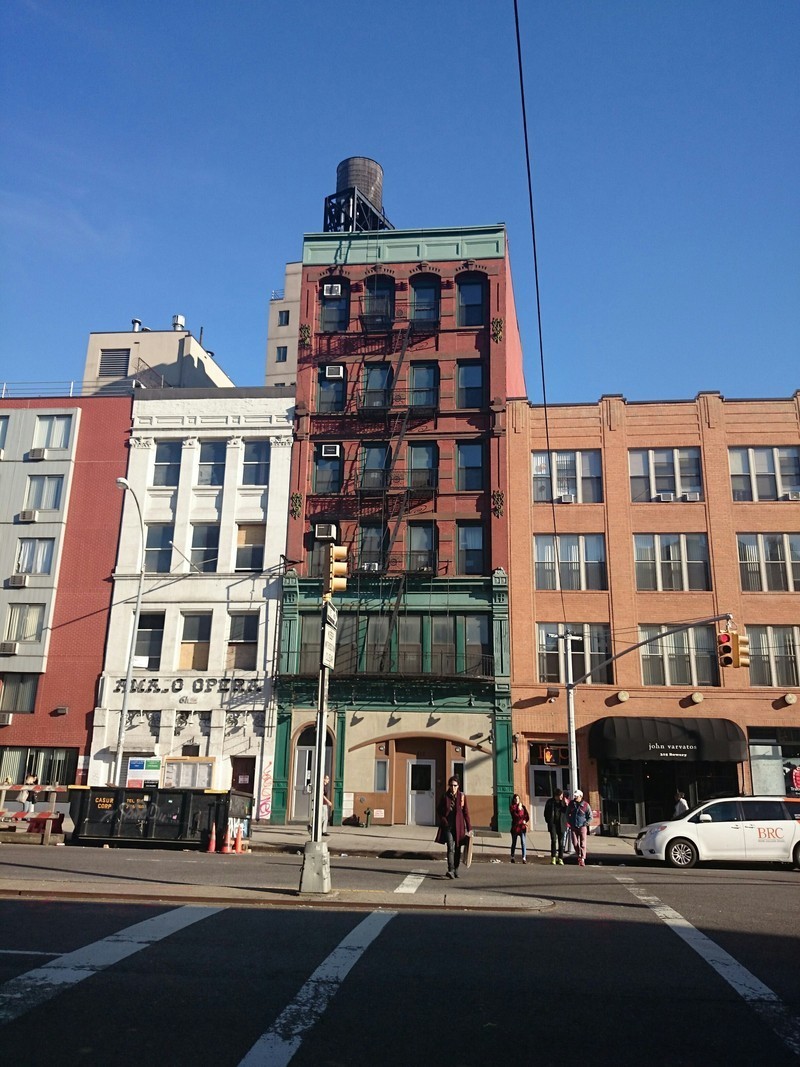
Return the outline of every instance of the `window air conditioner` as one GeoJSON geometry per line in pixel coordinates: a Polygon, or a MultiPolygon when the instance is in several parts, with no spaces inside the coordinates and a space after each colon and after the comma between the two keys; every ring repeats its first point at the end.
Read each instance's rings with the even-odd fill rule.
{"type": "Polygon", "coordinates": [[[0,642],[0,656],[12,656],[17,654],[18,650],[18,642],[12,641],[0,642]]]}
{"type": "Polygon", "coordinates": [[[327,379],[343,380],[345,376],[344,371],[344,365],[330,365],[325,367],[324,377],[327,379]]]}
{"type": "Polygon", "coordinates": [[[684,494],[684,500],[687,502],[700,502],[700,492],[688,492],[684,494]]]}
{"type": "Polygon", "coordinates": [[[0,726],[5,726],[11,724],[13,720],[13,713],[0,713],[0,726]]]}
{"type": "Polygon", "coordinates": [[[38,521],[38,511],[31,509],[19,511],[18,519],[20,523],[30,523],[38,521]]]}
{"type": "Polygon", "coordinates": [[[557,497],[557,502],[567,504],[572,504],[576,502],[576,496],[573,494],[563,494],[557,497]]]}
{"type": "Polygon", "coordinates": [[[323,444],[321,447],[321,456],[324,458],[339,458],[341,454],[341,446],[337,444],[323,444]]]}
{"type": "Polygon", "coordinates": [[[28,582],[28,574],[14,574],[8,578],[8,582],[7,583],[9,588],[23,588],[27,586],[28,582]]]}
{"type": "Polygon", "coordinates": [[[363,564],[361,570],[369,572],[380,572],[380,564],[377,562],[367,562],[363,564]]]}
{"type": "Polygon", "coordinates": [[[335,524],[329,524],[315,524],[314,529],[314,535],[316,540],[335,541],[337,533],[335,524]]]}
{"type": "Polygon", "coordinates": [[[323,287],[323,295],[326,297],[340,297],[342,288],[341,284],[337,283],[332,284],[325,284],[323,287]]]}
{"type": "Polygon", "coordinates": [[[38,448],[33,448],[29,450],[28,457],[30,461],[41,461],[46,459],[46,449],[42,447],[38,448]]]}
{"type": "Polygon", "coordinates": [[[665,502],[674,502],[674,493],[670,492],[662,492],[656,494],[654,498],[656,501],[665,502]]]}
{"type": "Polygon", "coordinates": [[[800,491],[789,491],[786,495],[786,499],[793,501],[800,501],[800,491]]]}

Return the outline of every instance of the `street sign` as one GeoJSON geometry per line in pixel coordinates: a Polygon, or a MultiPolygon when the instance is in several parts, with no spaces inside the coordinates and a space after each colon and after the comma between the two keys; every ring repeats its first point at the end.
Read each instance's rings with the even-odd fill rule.
{"type": "Polygon", "coordinates": [[[338,621],[338,610],[332,602],[328,601],[325,605],[325,624],[335,629],[336,629],[338,621]]]}
{"type": "Polygon", "coordinates": [[[334,668],[335,661],[336,641],[336,629],[327,622],[323,630],[323,634],[321,663],[323,667],[334,668]]]}

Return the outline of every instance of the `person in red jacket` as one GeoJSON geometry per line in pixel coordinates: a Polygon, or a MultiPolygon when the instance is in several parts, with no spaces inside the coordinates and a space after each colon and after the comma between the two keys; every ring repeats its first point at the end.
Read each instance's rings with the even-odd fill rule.
{"type": "Polygon", "coordinates": [[[511,824],[511,862],[515,863],[515,853],[518,839],[521,845],[522,863],[527,864],[526,834],[529,822],[529,814],[518,793],[513,795],[510,806],[511,824]]]}
{"type": "Polygon", "coordinates": [[[458,878],[461,859],[461,848],[467,835],[472,831],[466,796],[460,792],[459,780],[454,776],[448,780],[448,788],[439,802],[437,812],[439,820],[439,825],[435,841],[440,844],[445,844],[447,848],[447,878],[458,878]]]}

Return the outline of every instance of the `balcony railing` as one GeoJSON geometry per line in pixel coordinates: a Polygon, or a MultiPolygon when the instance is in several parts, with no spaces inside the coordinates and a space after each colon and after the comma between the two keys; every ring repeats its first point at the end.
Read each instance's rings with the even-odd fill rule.
{"type": "Polygon", "coordinates": [[[360,492],[369,494],[389,491],[394,492],[400,492],[407,490],[414,495],[422,495],[434,491],[438,486],[438,471],[430,469],[411,469],[395,467],[392,471],[381,469],[369,469],[362,471],[358,488],[360,492]]]}
{"type": "MultiPolygon", "coordinates": [[[[458,678],[462,677],[479,678],[490,678],[494,676],[494,656],[468,652],[462,655],[449,651],[425,652],[419,649],[386,652],[382,646],[368,646],[363,654],[363,663],[359,666],[356,648],[351,646],[337,649],[334,675],[418,677],[425,678],[435,677],[458,678]]],[[[319,648],[304,648],[300,653],[299,673],[305,675],[314,674],[319,670],[319,648]]]]}

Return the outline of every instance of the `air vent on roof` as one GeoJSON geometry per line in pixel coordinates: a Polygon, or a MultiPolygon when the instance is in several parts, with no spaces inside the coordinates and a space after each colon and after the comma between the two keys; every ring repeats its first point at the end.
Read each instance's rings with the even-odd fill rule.
{"type": "Polygon", "coordinates": [[[125,377],[128,373],[130,354],[130,349],[110,349],[108,350],[101,350],[98,374],[98,378],[114,378],[125,377]]]}

